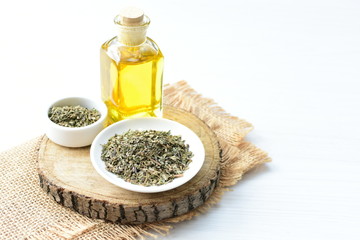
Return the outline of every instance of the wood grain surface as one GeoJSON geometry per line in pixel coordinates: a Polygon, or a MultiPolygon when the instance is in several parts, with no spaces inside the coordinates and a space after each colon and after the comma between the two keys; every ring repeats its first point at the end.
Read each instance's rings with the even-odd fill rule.
{"type": "Polygon", "coordinates": [[[77,212],[92,218],[103,219],[112,222],[124,224],[130,223],[135,224],[158,221],[184,214],[201,205],[207,200],[218,183],[220,172],[219,164],[221,152],[215,134],[208,128],[206,124],[192,114],[166,105],[164,111],[164,117],[182,123],[194,131],[200,138],[204,145],[206,153],[204,165],[196,176],[186,184],[169,191],[158,193],[138,193],[126,190],[109,183],[96,172],[91,163],[89,153],[90,147],[78,148],[69,148],[60,146],[54,143],[46,137],[42,140],[38,161],[38,170],[41,187],[58,203],[77,212]]]}

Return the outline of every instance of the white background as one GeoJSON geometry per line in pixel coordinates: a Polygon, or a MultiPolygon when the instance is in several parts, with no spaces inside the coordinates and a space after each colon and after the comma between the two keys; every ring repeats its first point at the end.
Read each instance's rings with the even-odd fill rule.
{"type": "MultiPolygon", "coordinates": [[[[220,1],[204,0],[144,0],[130,2],[143,8],[152,20],[148,33],[158,44],[164,53],[166,60],[164,82],[169,83],[184,79],[194,88],[205,96],[215,99],[225,110],[254,124],[255,130],[246,138],[268,152],[274,161],[251,172],[229,192],[225,194],[221,202],[207,213],[188,222],[176,224],[169,236],[159,239],[275,239],[360,239],[360,39],[360,2],[355,0],[303,0],[299,1],[283,0],[224,0],[220,1]]],[[[99,46],[116,34],[113,18],[121,7],[130,3],[125,1],[41,0],[0,1],[0,101],[1,107],[0,150],[5,150],[44,133],[43,121],[48,103],[57,98],[70,95],[85,95],[100,99],[99,66],[99,46]]]]}

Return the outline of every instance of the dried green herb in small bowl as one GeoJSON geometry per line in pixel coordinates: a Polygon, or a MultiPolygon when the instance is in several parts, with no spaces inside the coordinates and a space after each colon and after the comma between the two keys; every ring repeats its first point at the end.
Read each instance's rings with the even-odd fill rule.
{"type": "Polygon", "coordinates": [[[172,135],[170,131],[165,131],[147,130],[143,131],[135,130],[130,130],[125,133],[120,135],[116,135],[110,138],[107,143],[103,145],[101,157],[105,164],[107,170],[117,175],[121,178],[128,182],[145,186],[163,185],[172,181],[176,178],[182,176],[185,170],[187,170],[192,158],[193,154],[189,149],[189,147],[181,137],[172,135]]]}
{"type": "Polygon", "coordinates": [[[46,134],[49,139],[58,144],[67,147],[81,147],[90,145],[99,132],[104,128],[107,114],[107,107],[100,99],[98,101],[83,97],[66,97],[58,100],[49,105],[49,106],[46,110],[46,134]]]}
{"type": "Polygon", "coordinates": [[[94,123],[100,119],[101,115],[99,111],[94,108],[90,109],[78,105],[74,106],[54,106],[49,109],[49,119],[53,122],[61,126],[68,127],[84,127],[94,123]]]}

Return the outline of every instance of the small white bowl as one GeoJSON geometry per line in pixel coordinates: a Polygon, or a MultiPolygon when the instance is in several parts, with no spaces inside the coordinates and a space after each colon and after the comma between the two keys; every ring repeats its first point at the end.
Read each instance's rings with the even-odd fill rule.
{"type": "Polygon", "coordinates": [[[113,124],[105,129],[97,135],[92,144],[90,151],[90,157],[93,165],[97,172],[104,178],[111,183],[125,189],[137,192],[148,193],[163,192],[180,186],[192,179],[200,170],[205,160],[205,150],[201,140],[199,138],[194,132],[185,126],[177,122],[166,119],[156,118],[137,118],[135,119],[130,119],[121,121],[113,124]],[[185,142],[185,143],[189,145],[189,149],[194,155],[188,169],[184,172],[182,177],[175,178],[172,182],[157,186],[147,186],[149,187],[134,184],[127,182],[116,175],[106,170],[105,162],[101,160],[102,145],[107,143],[110,138],[117,134],[121,134],[126,132],[131,129],[132,130],[149,130],[168,131],[170,130],[172,135],[180,135],[185,142]]]}
{"type": "Polygon", "coordinates": [[[95,101],[88,98],[80,97],[68,97],[56,101],[49,106],[46,110],[46,134],[48,138],[57,144],[67,147],[82,147],[90,145],[96,136],[104,127],[105,122],[107,115],[107,107],[103,102],[99,101],[95,101]],[[90,109],[95,108],[100,112],[101,116],[99,120],[92,124],[84,127],[76,127],[74,128],[61,126],[51,121],[48,116],[48,113],[51,107],[58,106],[75,106],[78,105],[90,109]]]}

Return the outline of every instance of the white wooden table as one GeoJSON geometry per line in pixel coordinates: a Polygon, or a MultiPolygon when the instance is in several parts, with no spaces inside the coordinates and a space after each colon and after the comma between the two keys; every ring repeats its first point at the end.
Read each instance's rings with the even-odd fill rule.
{"type": "MultiPolygon", "coordinates": [[[[360,2],[348,0],[312,0],[294,1],[278,0],[270,1],[200,0],[152,1],[140,0],[134,3],[143,8],[152,20],[148,35],[158,43],[166,58],[164,82],[169,83],[184,79],[205,96],[213,98],[231,114],[244,118],[255,125],[255,130],[246,138],[268,152],[274,161],[251,172],[229,192],[225,194],[221,202],[207,213],[188,222],[176,224],[169,236],[159,239],[275,239],[324,239],[328,240],[347,239],[360,239],[360,22],[360,2]]],[[[112,1],[74,1],[17,0],[0,3],[0,80],[1,125],[0,151],[5,150],[44,133],[43,120],[47,104],[55,98],[70,95],[85,95],[100,98],[99,67],[99,46],[117,33],[112,21],[118,10],[126,2],[112,1]]]]}

